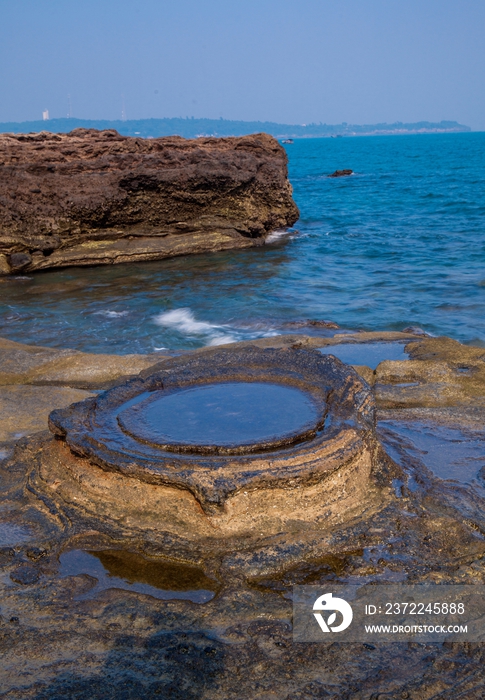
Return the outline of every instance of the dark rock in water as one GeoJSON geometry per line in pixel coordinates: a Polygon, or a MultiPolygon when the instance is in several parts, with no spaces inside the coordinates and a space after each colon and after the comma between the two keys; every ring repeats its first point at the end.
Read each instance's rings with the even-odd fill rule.
{"type": "Polygon", "coordinates": [[[30,585],[35,583],[39,580],[40,576],[39,571],[34,567],[26,565],[27,566],[22,566],[13,571],[10,575],[11,580],[17,583],[24,585],[30,585]]]}
{"type": "Polygon", "coordinates": [[[314,320],[308,319],[306,320],[289,321],[282,324],[282,327],[288,329],[290,328],[301,329],[308,327],[324,328],[336,330],[340,328],[338,324],[332,321],[326,320],[314,320]]]}
{"type": "Polygon", "coordinates": [[[345,169],[341,170],[337,170],[333,173],[327,176],[333,178],[347,176],[354,174],[352,173],[354,172],[350,169],[345,169]]]}
{"type": "Polygon", "coordinates": [[[326,328],[333,329],[339,329],[339,325],[336,323],[332,321],[318,320],[310,320],[307,322],[309,326],[326,328]]]}
{"type": "Polygon", "coordinates": [[[3,205],[0,211],[0,274],[58,267],[159,259],[179,255],[260,245],[271,231],[292,225],[298,219],[298,210],[292,198],[292,189],[287,177],[287,156],[281,145],[269,135],[259,134],[237,138],[201,138],[194,140],[172,137],[148,140],[122,136],[113,130],[76,129],[69,134],[0,134],[0,196],[3,205]]]}
{"type": "Polygon", "coordinates": [[[13,253],[10,257],[10,267],[12,272],[17,272],[22,270],[28,266],[32,262],[32,258],[30,254],[26,253],[13,253]]]}

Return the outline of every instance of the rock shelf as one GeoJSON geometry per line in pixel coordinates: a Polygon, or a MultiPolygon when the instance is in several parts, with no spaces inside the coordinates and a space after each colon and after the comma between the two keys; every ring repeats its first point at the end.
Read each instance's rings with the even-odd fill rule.
{"type": "MultiPolygon", "coordinates": [[[[483,696],[485,652],[480,644],[296,644],[292,641],[291,598],[294,584],[314,584],[331,591],[340,582],[369,586],[392,583],[483,584],[485,580],[484,460],[485,358],[483,348],[464,346],[447,338],[427,338],[407,332],[339,334],[330,339],[284,336],[194,352],[177,358],[136,357],[117,365],[110,356],[86,356],[78,367],[74,357],[4,342],[5,361],[11,361],[2,388],[7,413],[16,405],[15,429],[26,428],[27,438],[6,437],[0,458],[0,582],[1,588],[0,641],[4,662],[0,691],[13,698],[54,698],[159,697],[221,700],[245,698],[346,698],[353,700],[404,698],[477,699],[483,696]],[[190,379],[225,353],[228,369],[231,358],[254,358],[247,366],[257,368],[261,357],[302,358],[287,365],[283,376],[307,372],[315,357],[331,369],[340,398],[333,406],[345,448],[331,474],[303,461],[305,445],[317,444],[332,422],[314,437],[259,453],[267,471],[278,467],[266,484],[252,467],[246,484],[227,486],[245,463],[255,466],[256,454],[203,454],[171,452],[174,463],[216,462],[224,488],[218,502],[206,501],[197,489],[147,482],[142,460],[134,460],[138,473],[130,475],[70,449],[68,423],[94,405],[118,404],[136,385],[140,391],[155,376],[180,378],[184,366],[190,379]],[[381,360],[376,368],[357,364],[354,369],[318,349],[349,345],[353,362],[368,358],[372,342],[381,360]],[[84,395],[88,399],[53,416],[67,430],[57,438],[45,429],[47,405],[57,409],[84,395]],[[285,483],[282,465],[291,452],[295,457],[290,466],[300,477],[285,483]],[[395,348],[381,345],[401,342],[408,359],[392,359],[395,348]],[[337,480],[345,481],[346,457],[358,456],[341,492],[337,480]],[[361,450],[353,453],[346,441],[352,431],[361,450]],[[348,397],[350,422],[337,409],[348,397]],[[105,395],[86,395],[101,388],[109,389],[105,395]],[[41,405],[35,395],[46,391],[41,405]]],[[[326,388],[312,405],[333,405],[326,388]]],[[[217,385],[217,372],[198,379],[205,386],[217,385]]],[[[270,384],[283,382],[272,374],[270,384]]],[[[227,374],[233,382],[243,377],[227,374]]],[[[256,371],[253,383],[262,383],[256,371]]]]}

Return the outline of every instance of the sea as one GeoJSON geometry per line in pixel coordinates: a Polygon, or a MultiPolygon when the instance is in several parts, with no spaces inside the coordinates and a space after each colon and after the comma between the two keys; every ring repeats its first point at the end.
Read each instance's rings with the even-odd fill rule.
{"type": "Polygon", "coordinates": [[[54,347],[73,348],[88,352],[125,354],[188,349],[292,332],[319,334],[334,332],[314,321],[332,321],[344,330],[399,331],[414,325],[433,335],[447,335],[462,342],[485,347],[485,132],[312,139],[299,139],[285,146],[289,161],[289,176],[301,217],[291,230],[274,232],[262,247],[149,262],[49,271],[0,279],[0,335],[19,342],[54,347]],[[336,169],[353,169],[350,177],[328,178],[336,169]]]}

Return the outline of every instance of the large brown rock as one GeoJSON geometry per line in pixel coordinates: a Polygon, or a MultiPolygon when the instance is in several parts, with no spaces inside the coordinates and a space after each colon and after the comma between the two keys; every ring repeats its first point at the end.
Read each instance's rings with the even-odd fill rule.
{"type": "Polygon", "coordinates": [[[173,137],[148,140],[122,136],[113,130],[103,131],[76,129],[68,134],[1,134],[0,140],[0,273],[40,270],[45,268],[158,259],[178,255],[260,245],[270,231],[291,225],[298,219],[298,210],[292,199],[292,189],[287,177],[287,159],[284,149],[270,135],[260,134],[238,138],[202,138],[191,140],[173,137]]]}

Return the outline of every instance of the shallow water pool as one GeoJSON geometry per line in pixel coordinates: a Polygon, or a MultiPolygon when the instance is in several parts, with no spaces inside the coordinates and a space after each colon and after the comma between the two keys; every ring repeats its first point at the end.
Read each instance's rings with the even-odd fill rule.
{"type": "Polygon", "coordinates": [[[399,342],[375,342],[373,343],[349,343],[323,347],[318,350],[324,354],[332,354],[346,364],[355,365],[365,365],[374,370],[380,362],[387,360],[409,360],[408,354],[404,351],[405,343],[399,342]]]}
{"type": "Polygon", "coordinates": [[[139,554],[123,550],[107,550],[95,551],[71,550],[60,555],[60,577],[87,575],[97,580],[96,585],[86,594],[80,597],[93,597],[101,591],[114,588],[143,594],[163,600],[186,600],[195,603],[204,603],[214,598],[220,586],[218,582],[206,576],[200,568],[164,560],[148,559],[139,554]]]}
{"type": "Polygon", "coordinates": [[[316,406],[311,397],[297,388],[262,382],[229,382],[197,386],[167,394],[162,391],[154,392],[146,399],[119,412],[118,421],[127,432],[156,444],[214,445],[218,446],[241,445],[266,442],[282,436],[310,429],[317,424],[319,416],[316,406]]]}

